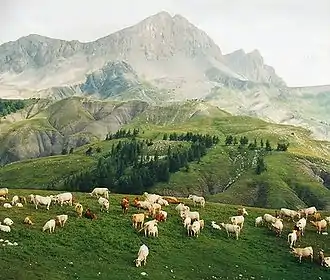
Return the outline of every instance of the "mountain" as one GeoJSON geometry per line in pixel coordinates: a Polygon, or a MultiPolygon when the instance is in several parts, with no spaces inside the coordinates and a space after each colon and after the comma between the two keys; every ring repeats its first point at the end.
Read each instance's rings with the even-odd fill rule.
{"type": "Polygon", "coordinates": [[[133,26],[121,30],[92,42],[67,41],[49,38],[33,34],[0,46],[0,98],[23,98],[36,97],[58,99],[74,96],[80,96],[98,99],[128,100],[136,99],[152,103],[199,98],[204,99],[232,113],[259,117],[268,121],[302,126],[312,131],[314,137],[325,140],[330,138],[329,114],[327,108],[326,86],[313,88],[313,98],[308,88],[289,88],[271,66],[265,64],[262,56],[258,49],[246,54],[242,49],[225,55],[209,36],[180,15],[171,16],[168,12],[162,12],[145,19],[133,26]]]}

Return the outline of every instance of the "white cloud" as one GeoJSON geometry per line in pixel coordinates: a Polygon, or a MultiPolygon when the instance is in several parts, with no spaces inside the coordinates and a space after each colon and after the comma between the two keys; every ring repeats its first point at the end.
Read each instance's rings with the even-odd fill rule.
{"type": "Polygon", "coordinates": [[[95,0],[91,1],[65,0],[50,1],[38,0],[3,0],[0,5],[0,44],[33,33],[52,37],[73,40],[90,41],[109,34],[117,30],[136,23],[145,18],[164,9],[174,15],[178,13],[184,16],[194,24],[208,33],[219,46],[224,54],[242,48],[249,52],[254,49],[259,49],[266,62],[274,67],[279,75],[283,77],[289,85],[307,85],[330,84],[330,0],[232,0],[141,0],[137,1],[127,0],[114,1],[108,0],[95,0]]]}

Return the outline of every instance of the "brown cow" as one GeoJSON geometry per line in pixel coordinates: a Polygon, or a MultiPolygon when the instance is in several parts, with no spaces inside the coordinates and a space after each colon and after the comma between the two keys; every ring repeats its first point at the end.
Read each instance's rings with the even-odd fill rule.
{"type": "Polygon", "coordinates": [[[97,219],[97,216],[93,213],[91,212],[89,208],[85,211],[84,216],[85,217],[89,219],[93,220],[97,219]]]}
{"type": "Polygon", "coordinates": [[[128,211],[129,207],[129,199],[126,197],[124,197],[121,202],[121,207],[123,211],[123,212],[125,215],[128,211]]]}

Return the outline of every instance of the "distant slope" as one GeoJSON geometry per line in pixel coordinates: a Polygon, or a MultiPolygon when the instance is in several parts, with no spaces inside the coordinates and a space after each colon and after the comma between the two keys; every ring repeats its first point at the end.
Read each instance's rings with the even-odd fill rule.
{"type": "MultiPolygon", "coordinates": [[[[159,156],[166,155],[168,145],[175,145],[168,141],[162,140],[165,133],[169,134],[173,132],[182,133],[189,131],[197,133],[209,133],[220,137],[220,143],[213,148],[198,162],[190,162],[188,171],[184,168],[176,173],[172,174],[168,183],[159,183],[154,186],[153,191],[164,194],[186,196],[191,193],[202,194],[206,196],[208,200],[226,203],[242,204],[261,207],[300,207],[313,204],[322,209],[329,209],[330,193],[330,146],[328,142],[321,142],[313,140],[305,129],[296,127],[272,124],[250,117],[232,116],[225,112],[204,102],[194,101],[180,103],[174,103],[170,106],[150,106],[138,115],[123,127],[140,129],[139,139],[153,139],[153,144],[150,148],[151,156],[156,150],[159,156]],[[269,140],[272,147],[276,148],[278,142],[289,142],[289,148],[287,152],[274,151],[267,154],[264,158],[268,170],[260,175],[255,173],[256,163],[259,152],[247,149],[239,150],[237,145],[224,145],[224,140],[227,135],[233,135],[238,139],[242,136],[246,136],[252,144],[255,138],[259,148],[261,140],[269,140]]],[[[0,169],[0,186],[38,188],[63,188],[63,182],[69,175],[95,167],[100,156],[110,151],[114,140],[91,143],[74,150],[72,155],[49,157],[9,164],[0,169]],[[84,155],[90,145],[95,149],[100,146],[102,152],[91,157],[84,155]],[[36,172],[44,176],[36,175],[36,172]]],[[[56,103],[46,112],[55,113],[56,103]]],[[[69,128],[56,126],[58,130],[64,131],[69,128]]],[[[94,108],[93,103],[86,103],[94,108]]],[[[54,127],[57,122],[53,121],[54,127]]],[[[75,127],[69,126],[70,130],[75,127]]]]}

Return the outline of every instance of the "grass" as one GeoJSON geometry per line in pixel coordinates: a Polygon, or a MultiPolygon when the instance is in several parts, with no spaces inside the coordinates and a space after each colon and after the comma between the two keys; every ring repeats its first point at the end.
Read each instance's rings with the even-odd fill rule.
{"type": "MultiPolygon", "coordinates": [[[[263,227],[255,228],[254,221],[256,217],[265,213],[273,213],[273,209],[247,208],[249,214],[246,218],[243,232],[238,241],[233,238],[227,238],[226,232],[213,229],[210,225],[212,220],[220,223],[236,213],[237,206],[206,202],[206,209],[198,209],[185,199],[181,199],[194,210],[198,210],[207,225],[198,238],[187,237],[174,206],[165,207],[169,214],[168,221],[159,225],[159,238],[146,238],[131,227],[130,216],[138,211],[131,206],[127,215],[122,214],[119,204],[122,195],[110,194],[110,213],[100,213],[97,200],[84,193],[74,193],[75,199],[98,214],[98,219],[94,221],[77,218],[71,206],[51,206],[49,211],[42,207],[35,211],[34,205],[28,205],[21,209],[15,207],[11,209],[0,208],[0,220],[9,217],[15,222],[10,233],[0,232],[0,238],[18,242],[19,246],[0,246],[1,279],[46,279],[126,279],[263,279],[326,279],[329,272],[315,263],[305,260],[300,264],[289,252],[289,247],[286,241],[287,234],[292,226],[291,222],[285,222],[285,228],[282,237],[276,237],[274,233],[263,227]],[[45,222],[56,215],[65,213],[70,216],[65,228],[56,228],[54,235],[40,231],[45,222]],[[142,242],[150,248],[146,267],[136,268],[133,262],[142,242]],[[22,221],[28,214],[36,224],[32,226],[23,225],[22,221]],[[140,272],[146,272],[148,276],[142,276],[140,272]]],[[[315,229],[308,224],[305,236],[297,246],[313,246],[316,261],[318,249],[323,248],[326,254],[330,253],[329,236],[315,234],[315,229]]],[[[21,190],[10,190],[10,194],[27,195],[33,193],[44,195],[58,193],[54,191],[21,190]]],[[[329,212],[323,214],[329,216],[329,212]]]]}

